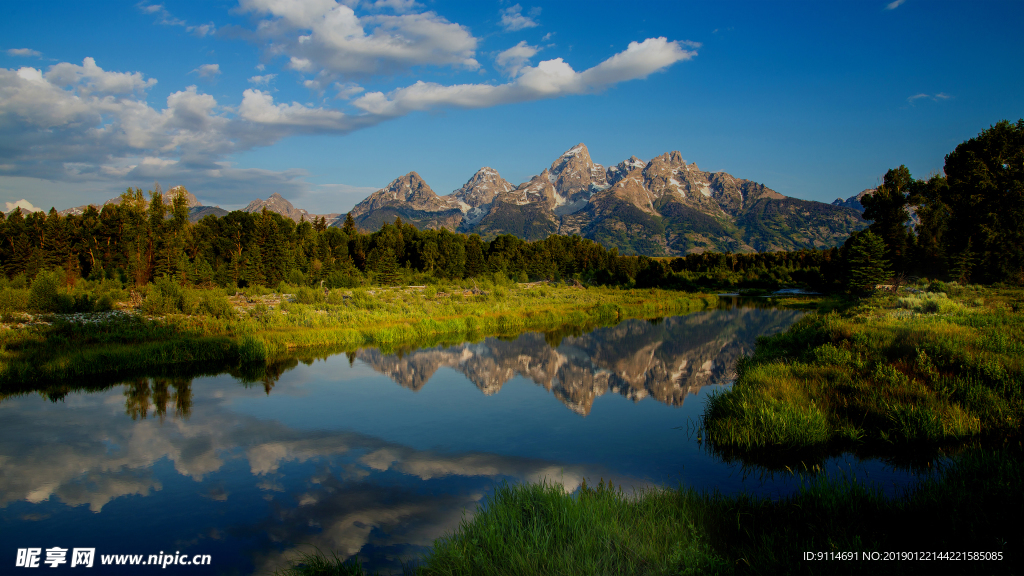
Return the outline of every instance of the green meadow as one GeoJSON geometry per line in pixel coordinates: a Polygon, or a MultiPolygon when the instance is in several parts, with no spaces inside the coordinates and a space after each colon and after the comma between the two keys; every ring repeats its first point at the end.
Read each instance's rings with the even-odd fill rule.
{"type": "Polygon", "coordinates": [[[131,294],[115,284],[80,282],[73,291],[59,287],[56,277],[43,272],[30,287],[0,289],[0,317],[6,324],[0,332],[0,385],[4,392],[22,391],[86,378],[123,376],[201,366],[219,369],[266,364],[304,349],[330,348],[338,352],[371,345],[384,349],[514,334],[529,330],[550,331],[570,326],[580,329],[612,324],[629,317],[656,317],[690,312],[717,304],[716,296],[650,289],[584,288],[552,283],[455,283],[414,287],[388,287],[327,290],[284,285],[279,292],[258,287],[242,290],[185,288],[166,280],[147,286],[144,294],[131,294]],[[138,310],[118,311],[131,304],[134,295],[138,310]]]}
{"type": "Polygon", "coordinates": [[[702,420],[703,433],[711,446],[726,455],[755,460],[764,455],[810,458],[847,451],[884,455],[951,449],[974,443],[996,445],[1019,440],[1024,408],[1024,315],[1024,290],[936,282],[893,293],[881,293],[860,301],[828,300],[784,334],[759,339],[755,354],[740,361],[737,379],[731,390],[712,396],[702,420]]]}

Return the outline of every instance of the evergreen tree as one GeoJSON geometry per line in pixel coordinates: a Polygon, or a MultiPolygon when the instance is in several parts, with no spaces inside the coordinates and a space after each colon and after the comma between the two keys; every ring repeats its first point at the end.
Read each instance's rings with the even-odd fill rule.
{"type": "Polygon", "coordinates": [[[485,271],[486,267],[483,252],[483,245],[479,235],[473,233],[467,240],[465,249],[466,253],[465,274],[466,277],[474,277],[478,276],[485,271]]]}
{"type": "Polygon", "coordinates": [[[399,278],[399,267],[396,255],[390,247],[384,246],[372,249],[368,259],[368,266],[374,273],[376,281],[382,285],[393,285],[397,283],[399,278]]]}
{"type": "Polygon", "coordinates": [[[886,246],[882,238],[868,230],[856,234],[850,239],[847,251],[847,287],[850,292],[857,293],[869,293],[875,291],[875,286],[883,282],[890,277],[889,264],[885,258],[886,246]]]}
{"type": "Polygon", "coordinates": [[[908,263],[908,247],[913,243],[913,236],[906,224],[910,223],[909,202],[908,196],[914,183],[909,170],[903,164],[898,168],[888,170],[884,177],[883,183],[874,194],[867,195],[861,200],[865,208],[863,218],[873,221],[869,228],[875,234],[881,237],[886,246],[886,254],[891,264],[900,270],[905,270],[908,263]]]}
{"type": "Polygon", "coordinates": [[[946,248],[946,256],[954,263],[975,262],[977,280],[988,281],[1010,280],[1024,284],[1024,238],[1024,118],[1012,124],[1004,120],[957,146],[946,158],[945,169],[948,185],[944,190],[943,201],[948,208],[950,216],[943,242],[946,248]]]}

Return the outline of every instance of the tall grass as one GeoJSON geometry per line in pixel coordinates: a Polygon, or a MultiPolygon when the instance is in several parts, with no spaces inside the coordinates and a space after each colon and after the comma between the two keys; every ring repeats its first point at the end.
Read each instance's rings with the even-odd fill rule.
{"type": "MultiPolygon", "coordinates": [[[[435,541],[431,550],[418,562],[417,573],[426,576],[456,575],[737,574],[1015,574],[1024,569],[1024,527],[1016,519],[1024,504],[1024,460],[1018,448],[993,451],[972,450],[940,462],[934,472],[922,476],[915,484],[887,496],[881,488],[848,476],[804,475],[797,493],[776,499],[745,494],[728,495],[685,488],[653,488],[626,495],[621,489],[603,483],[568,493],[559,483],[500,485],[456,530],[435,541]],[[921,560],[902,554],[938,553],[980,552],[1001,555],[1002,560],[921,560]],[[806,552],[849,553],[847,559],[805,559],[806,552]]],[[[346,562],[317,553],[318,559],[303,558],[301,574],[335,574],[346,562]]]]}
{"type": "Polygon", "coordinates": [[[922,293],[906,296],[880,295],[841,311],[810,315],[783,334],[759,339],[753,356],[740,361],[732,390],[712,396],[702,417],[702,427],[712,446],[727,454],[752,455],[767,448],[778,450],[834,452],[848,449],[895,450],[924,445],[936,446],[981,441],[1003,442],[1008,438],[1019,438],[1024,415],[1024,317],[1012,310],[1024,291],[1004,288],[960,287],[953,296],[922,293]]]}
{"type": "MultiPolygon", "coordinates": [[[[563,287],[535,287],[501,287],[503,297],[492,293],[465,295],[450,286],[444,295],[407,289],[348,290],[320,291],[306,288],[291,296],[261,291],[228,298],[223,290],[186,289],[167,280],[150,286],[141,304],[141,315],[113,317],[94,323],[60,315],[44,316],[53,323],[25,329],[0,331],[0,386],[16,388],[96,374],[124,374],[138,369],[196,362],[246,363],[266,361],[302,348],[379,346],[387,348],[440,340],[472,339],[487,335],[515,334],[527,330],[549,330],[568,325],[596,328],[625,318],[682,314],[716,304],[716,297],[656,290],[578,289],[563,287]]],[[[55,287],[57,295],[70,293],[55,287]]]]}

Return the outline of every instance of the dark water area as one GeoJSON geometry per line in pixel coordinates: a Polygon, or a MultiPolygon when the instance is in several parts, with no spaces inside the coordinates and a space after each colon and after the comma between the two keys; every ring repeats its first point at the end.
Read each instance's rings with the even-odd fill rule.
{"type": "MultiPolygon", "coordinates": [[[[694,430],[707,395],[730,384],[737,358],[752,351],[756,337],[784,330],[803,314],[735,300],[720,309],[655,320],[631,320],[589,332],[536,333],[386,354],[374,349],[281,364],[260,382],[246,382],[226,374],[196,378],[143,378],[94,392],[70,394],[55,402],[36,394],[7,398],[0,406],[0,573],[22,572],[15,566],[18,549],[40,548],[40,567],[50,574],[46,549],[67,549],[66,562],[53,571],[69,570],[73,548],[96,548],[92,574],[119,573],[243,574],[272,573],[300,550],[356,555],[371,569],[400,572],[401,565],[426,551],[433,540],[453,530],[501,482],[550,481],[574,491],[582,481],[610,480],[628,490],[659,484],[778,496],[795,491],[800,479],[720,461],[698,442],[694,430]],[[209,555],[209,566],[102,566],[107,555],[161,555],[209,555]]],[[[825,467],[887,486],[905,485],[913,477],[879,461],[829,460],[825,467]]]]}

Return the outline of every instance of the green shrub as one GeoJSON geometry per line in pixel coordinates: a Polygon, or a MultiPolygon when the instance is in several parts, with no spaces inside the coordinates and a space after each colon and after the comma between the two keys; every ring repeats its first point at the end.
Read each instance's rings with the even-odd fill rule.
{"type": "Polygon", "coordinates": [[[346,293],[341,290],[331,290],[327,296],[327,303],[331,305],[339,305],[343,304],[346,298],[346,293]]]}
{"type": "Polygon", "coordinates": [[[31,285],[28,307],[39,312],[61,312],[70,311],[74,306],[74,299],[61,289],[62,280],[59,273],[54,271],[45,271],[38,274],[31,285]]]}
{"type": "Polygon", "coordinates": [[[94,306],[94,310],[98,312],[108,311],[113,309],[114,300],[110,294],[106,293],[101,295],[96,301],[94,306]]]}
{"type": "Polygon", "coordinates": [[[30,293],[27,289],[8,288],[0,289],[0,314],[10,314],[27,310],[29,306],[30,293]]]}
{"type": "Polygon", "coordinates": [[[212,292],[206,292],[200,297],[197,309],[198,313],[222,319],[232,318],[235,314],[234,308],[228,300],[226,296],[212,292]]]}
{"type": "Polygon", "coordinates": [[[151,286],[142,305],[142,310],[146,313],[151,315],[180,313],[189,315],[196,314],[199,303],[199,299],[195,291],[185,288],[166,278],[161,278],[151,286]]]}
{"type": "Polygon", "coordinates": [[[299,287],[294,294],[294,302],[302,304],[313,304],[322,303],[324,300],[324,295],[322,290],[305,287],[299,287]]]}

